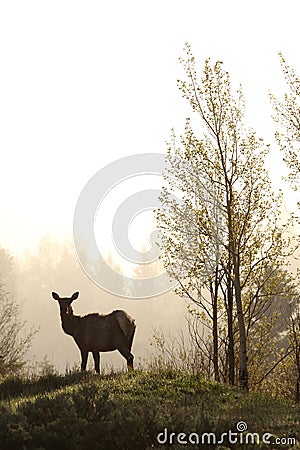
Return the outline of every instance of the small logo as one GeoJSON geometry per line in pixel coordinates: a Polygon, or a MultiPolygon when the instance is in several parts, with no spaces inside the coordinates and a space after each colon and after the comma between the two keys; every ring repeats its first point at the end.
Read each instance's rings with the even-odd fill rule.
{"type": "Polygon", "coordinates": [[[248,427],[246,422],[242,421],[239,421],[236,425],[236,427],[239,432],[243,432],[247,430],[248,427]]]}

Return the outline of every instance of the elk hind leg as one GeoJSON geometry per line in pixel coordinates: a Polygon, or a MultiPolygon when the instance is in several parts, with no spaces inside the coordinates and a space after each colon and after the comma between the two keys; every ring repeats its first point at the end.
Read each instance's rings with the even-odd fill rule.
{"type": "Polygon", "coordinates": [[[134,358],[133,354],[129,351],[127,347],[119,347],[118,350],[122,356],[126,359],[127,363],[127,365],[128,371],[134,370],[133,369],[133,362],[134,358]]]}
{"type": "Polygon", "coordinates": [[[135,333],[135,326],[131,331],[127,339],[127,346],[129,350],[130,351],[131,351],[133,340],[135,333]]]}

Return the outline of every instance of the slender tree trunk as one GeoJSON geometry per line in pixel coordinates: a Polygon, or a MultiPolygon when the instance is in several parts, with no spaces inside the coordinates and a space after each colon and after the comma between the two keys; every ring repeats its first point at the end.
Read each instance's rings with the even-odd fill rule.
{"type": "Polygon", "coordinates": [[[235,362],[234,343],[233,320],[233,291],[231,275],[231,271],[228,272],[227,291],[227,316],[228,338],[228,378],[229,384],[234,385],[235,381],[235,362]]]}
{"type": "Polygon", "coordinates": [[[234,278],[233,283],[234,287],[235,297],[237,312],[238,325],[239,329],[239,385],[242,390],[248,391],[248,377],[249,379],[248,370],[247,340],[244,314],[243,310],[241,292],[240,278],[239,267],[240,269],[239,259],[235,248],[233,248],[233,262],[234,278]]]}
{"type": "Polygon", "coordinates": [[[215,381],[220,382],[219,367],[218,342],[218,307],[217,303],[218,295],[218,267],[216,267],[215,271],[215,275],[214,286],[211,285],[211,294],[213,310],[213,357],[214,377],[215,381]]]}
{"type": "MultiPolygon", "coordinates": [[[[236,231],[237,227],[234,220],[233,195],[232,181],[229,180],[225,170],[224,170],[226,182],[226,202],[228,225],[229,247],[228,246],[229,254],[229,261],[232,261],[233,273],[233,283],[235,298],[239,332],[239,385],[242,390],[248,391],[248,366],[247,343],[247,339],[244,314],[243,309],[240,276],[240,260],[238,252],[238,246],[236,240],[236,231]]],[[[225,164],[223,163],[224,168],[225,168],[225,164]]]]}
{"type": "Polygon", "coordinates": [[[299,346],[297,342],[296,344],[296,364],[297,368],[298,376],[296,384],[296,392],[295,399],[298,404],[300,401],[300,344],[299,346]]]}

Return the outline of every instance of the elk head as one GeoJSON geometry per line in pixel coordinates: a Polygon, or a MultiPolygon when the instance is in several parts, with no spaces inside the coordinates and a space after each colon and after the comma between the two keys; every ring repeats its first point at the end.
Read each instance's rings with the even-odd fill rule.
{"type": "Polygon", "coordinates": [[[60,310],[61,314],[65,314],[72,313],[72,308],[70,307],[71,303],[79,297],[79,292],[75,292],[70,298],[66,297],[62,298],[57,294],[58,293],[52,292],[52,297],[59,302],[60,310]]]}

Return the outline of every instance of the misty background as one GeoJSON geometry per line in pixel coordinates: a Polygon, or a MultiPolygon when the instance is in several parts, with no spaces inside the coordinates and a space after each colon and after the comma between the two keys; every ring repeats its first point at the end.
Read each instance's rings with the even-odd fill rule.
{"type": "MultiPolygon", "coordinates": [[[[186,313],[186,306],[184,301],[169,293],[154,298],[133,300],[114,296],[102,290],[86,276],[77,259],[70,238],[60,242],[54,240],[49,236],[44,236],[36,252],[31,254],[27,253],[22,259],[14,257],[8,250],[0,249],[0,267],[1,279],[6,290],[13,294],[15,300],[20,306],[20,319],[26,321],[24,331],[32,329],[39,330],[32,341],[32,345],[24,358],[37,366],[45,361],[61,372],[79,366],[80,360],[79,350],[71,336],[67,336],[62,330],[58,303],[51,297],[51,291],[56,291],[62,296],[71,296],[73,292],[80,291],[79,299],[73,304],[74,313],[82,316],[91,312],[108,313],[115,309],[124,309],[137,321],[137,329],[133,346],[133,353],[135,357],[135,364],[145,365],[150,357],[155,353],[152,347],[154,335],[162,331],[168,337],[177,335],[178,330],[182,330],[188,336],[185,317],[186,313]]],[[[126,366],[124,359],[118,352],[101,353],[101,364],[103,369],[120,369],[126,366]]],[[[137,266],[135,277],[146,276],[147,269],[143,266],[137,266]]],[[[93,368],[91,355],[88,367],[93,368]]]]}

